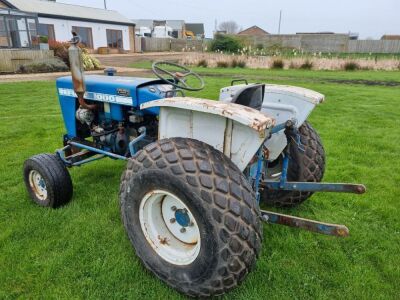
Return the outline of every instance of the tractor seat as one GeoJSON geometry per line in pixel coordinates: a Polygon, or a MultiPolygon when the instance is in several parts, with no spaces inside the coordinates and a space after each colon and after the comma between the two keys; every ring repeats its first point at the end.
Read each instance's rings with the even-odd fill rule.
{"type": "Polygon", "coordinates": [[[249,107],[257,110],[261,111],[262,106],[264,98],[265,90],[265,84],[250,84],[252,85],[247,85],[241,89],[236,92],[231,101],[231,103],[234,103],[249,107]]]}

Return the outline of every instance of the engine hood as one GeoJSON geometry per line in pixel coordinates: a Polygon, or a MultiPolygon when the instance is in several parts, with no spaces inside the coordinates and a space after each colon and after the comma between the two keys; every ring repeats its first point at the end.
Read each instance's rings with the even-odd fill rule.
{"type": "MultiPolygon", "coordinates": [[[[89,93],[100,93],[106,95],[112,95],[116,96],[129,97],[132,101],[128,104],[136,106],[138,104],[137,93],[137,89],[146,86],[156,84],[161,84],[166,82],[161,80],[152,78],[143,78],[129,77],[115,76],[93,75],[85,75],[86,91],[89,93]]],[[[72,76],[68,76],[64,77],[57,78],[57,89],[64,89],[73,90],[72,76]]]]}

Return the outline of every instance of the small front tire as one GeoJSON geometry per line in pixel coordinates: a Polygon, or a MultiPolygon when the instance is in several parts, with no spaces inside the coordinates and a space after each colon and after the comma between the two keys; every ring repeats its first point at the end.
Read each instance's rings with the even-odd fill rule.
{"type": "Polygon", "coordinates": [[[27,159],[24,164],[23,171],[24,179],[27,190],[32,200],[37,204],[44,207],[56,208],[64,205],[71,200],[73,192],[73,187],[70,175],[66,167],[57,155],[53,154],[39,154],[27,159]]]}

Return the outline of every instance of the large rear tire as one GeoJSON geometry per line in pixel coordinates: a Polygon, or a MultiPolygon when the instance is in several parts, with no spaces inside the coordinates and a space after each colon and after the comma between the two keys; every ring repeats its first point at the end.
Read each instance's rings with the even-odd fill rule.
{"type": "Polygon", "coordinates": [[[32,200],[39,205],[45,207],[57,208],[68,203],[71,199],[73,194],[73,187],[70,175],[67,169],[59,157],[54,154],[39,154],[27,159],[24,164],[23,171],[24,179],[27,190],[32,200]]]}
{"type": "Polygon", "coordinates": [[[251,187],[239,169],[224,155],[207,144],[192,139],[174,138],[155,142],[147,146],[130,160],[126,170],[121,177],[120,195],[122,219],[129,238],[138,256],[146,267],[164,282],[186,295],[194,297],[207,297],[221,295],[239,285],[253,268],[261,249],[262,229],[259,216],[259,210],[251,187]]]}
{"type": "MultiPolygon", "coordinates": [[[[288,181],[313,182],[319,182],[322,180],[325,170],[325,152],[320,138],[316,130],[312,127],[310,123],[306,121],[299,129],[299,131],[301,142],[305,149],[305,152],[300,151],[296,143],[293,140],[290,145],[290,159],[288,171],[288,181]]],[[[299,205],[312,196],[313,193],[308,192],[274,191],[266,189],[261,195],[263,200],[267,205],[277,207],[293,207],[299,205]]],[[[275,163],[278,170],[281,170],[280,162],[283,157],[279,157],[275,163]]],[[[276,177],[279,181],[280,176],[276,177]]]]}

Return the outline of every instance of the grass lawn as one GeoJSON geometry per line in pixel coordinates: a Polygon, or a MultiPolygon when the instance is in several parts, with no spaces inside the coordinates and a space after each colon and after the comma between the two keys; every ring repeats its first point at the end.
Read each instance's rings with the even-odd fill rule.
{"type": "MultiPolygon", "coordinates": [[[[327,101],[314,111],[310,120],[321,136],[327,153],[327,170],[324,180],[336,182],[358,182],[366,184],[369,192],[362,196],[339,194],[317,194],[299,208],[284,211],[298,216],[345,224],[349,227],[351,236],[343,239],[318,235],[303,231],[275,225],[264,225],[264,247],[256,269],[239,288],[227,295],[225,299],[400,299],[400,155],[400,87],[366,85],[353,80],[400,82],[400,72],[337,72],[199,69],[203,73],[207,73],[205,90],[196,94],[200,97],[217,98],[219,88],[230,84],[231,77],[226,75],[242,75],[262,81],[303,86],[326,94],[327,101]],[[336,82],[346,78],[346,83],[336,82]]],[[[40,208],[29,200],[23,184],[22,165],[25,159],[34,154],[53,151],[61,146],[64,130],[54,82],[0,83],[0,299],[13,298],[109,299],[181,299],[185,298],[162,283],[145,270],[133,252],[120,220],[118,197],[119,180],[124,167],[124,162],[105,160],[71,170],[74,186],[74,200],[62,209],[53,210],[40,208]]]]}

